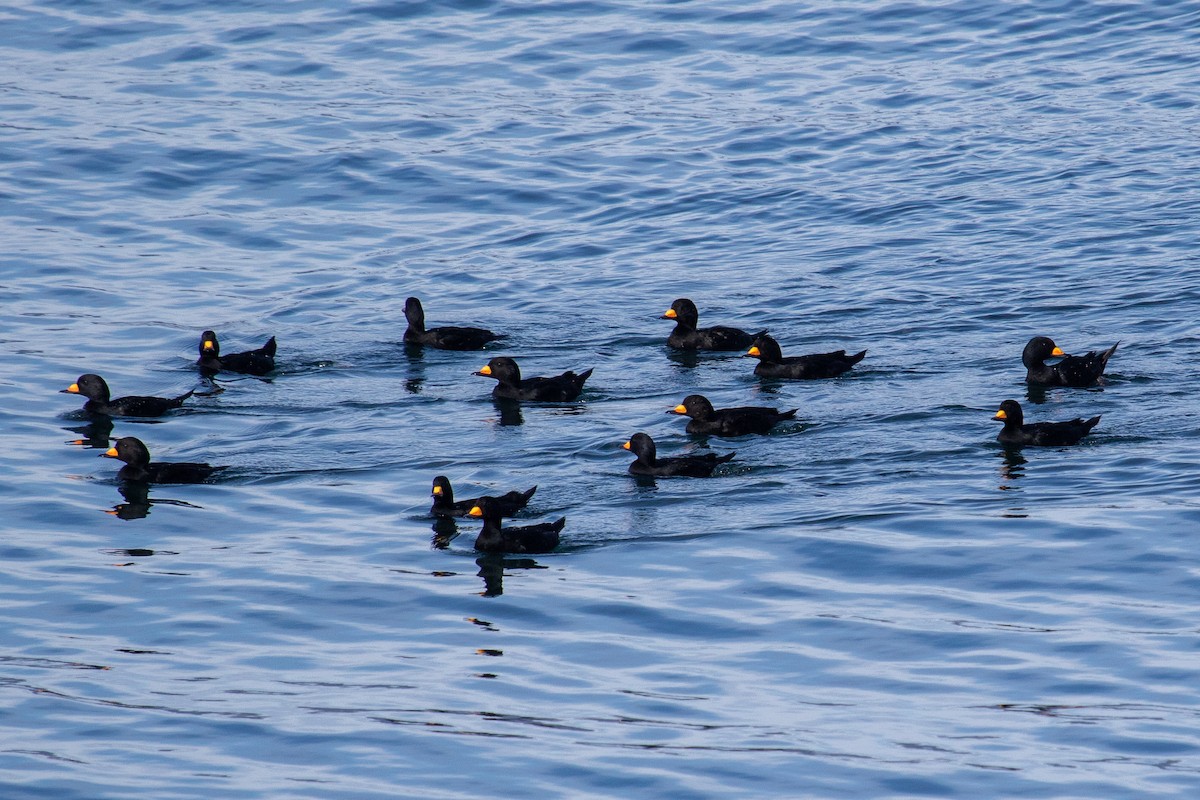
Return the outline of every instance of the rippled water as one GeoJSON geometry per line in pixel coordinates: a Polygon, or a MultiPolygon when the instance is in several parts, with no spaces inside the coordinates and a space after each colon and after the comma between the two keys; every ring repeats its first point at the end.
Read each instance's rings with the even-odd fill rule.
{"type": "Polygon", "coordinates": [[[0,143],[5,439],[0,557],[0,784],[5,798],[731,797],[1187,797],[1200,787],[1197,531],[1200,447],[1193,391],[1200,370],[1197,113],[1200,12],[1189,3],[195,3],[18,2],[3,12],[0,143]],[[528,375],[596,367],[581,401],[502,413],[477,371],[489,354],[407,353],[399,344],[405,296],[421,295],[431,324],[482,324],[510,335],[492,354],[517,355],[528,375]],[[446,550],[430,546],[429,480],[442,472],[462,494],[539,485],[529,518],[569,517],[560,551],[532,558],[477,558],[469,521],[446,550]],[[696,299],[705,322],[771,329],[789,353],[868,348],[867,359],[843,379],[814,383],[760,382],[737,356],[669,353],[661,313],[679,295],[696,299]],[[149,507],[129,508],[102,453],[110,435],[143,437],[157,458],[230,465],[217,484],[153,488],[149,507]],[[801,422],[764,437],[703,441],[662,412],[697,390],[721,405],[798,406],[801,422]],[[62,389],[84,371],[104,374],[117,394],[204,392],[168,419],[89,428],[62,389]],[[1076,352],[1122,342],[1102,388],[1029,392],[1019,350],[1037,332],[1076,352]],[[1033,420],[1104,415],[1083,446],[1004,454],[989,416],[1006,396],[1021,400],[1033,420]],[[739,458],[715,480],[633,481],[621,441],[647,430],[665,451],[736,450],[739,458]],[[202,384],[191,363],[205,327],[233,351],[279,337],[279,375],[202,384]]]}

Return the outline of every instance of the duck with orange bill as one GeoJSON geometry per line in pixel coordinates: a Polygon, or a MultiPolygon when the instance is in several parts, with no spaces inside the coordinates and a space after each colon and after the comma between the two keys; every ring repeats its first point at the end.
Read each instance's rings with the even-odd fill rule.
{"type": "Polygon", "coordinates": [[[756,337],[745,356],[759,359],[754,371],[759,377],[797,379],[820,379],[837,377],[850,369],[865,357],[867,350],[848,355],[845,350],[798,356],[783,357],[778,341],[767,335],[761,335],[756,337]]]}
{"type": "Polygon", "coordinates": [[[698,327],[698,310],[694,302],[687,298],[678,298],[660,318],[673,320],[676,324],[667,340],[668,346],[682,350],[730,351],[741,350],[749,346],[756,335],[766,334],[765,330],[757,334],[752,334],[740,329],[726,326],[698,327]]]}
{"type": "Polygon", "coordinates": [[[434,477],[431,492],[433,499],[431,514],[437,516],[460,517],[468,516],[471,509],[479,504],[480,500],[485,498],[493,502],[502,517],[512,517],[524,508],[537,490],[536,485],[523,492],[515,490],[496,496],[485,495],[480,498],[472,498],[456,501],[452,485],[447,477],[441,475],[434,477]]]}
{"type": "Polygon", "coordinates": [[[498,357],[492,359],[474,375],[493,378],[498,382],[492,392],[494,397],[504,399],[555,402],[564,402],[574,400],[581,394],[584,384],[593,372],[592,367],[580,373],[568,371],[557,376],[522,378],[520,368],[514,359],[507,357],[498,357]]]}
{"type": "Polygon", "coordinates": [[[637,432],[621,447],[632,452],[638,457],[629,465],[628,470],[632,475],[663,477],[710,477],[717,466],[733,459],[736,454],[732,452],[722,455],[712,453],[667,457],[658,457],[655,441],[645,432],[637,432]]]}
{"type": "Polygon", "coordinates": [[[1050,386],[1086,387],[1094,385],[1100,381],[1109,360],[1117,349],[1119,342],[1104,351],[1091,351],[1081,356],[1067,355],[1050,337],[1038,336],[1032,338],[1025,347],[1022,354],[1022,362],[1027,369],[1026,382],[1033,385],[1050,386]],[[1061,358],[1060,362],[1050,365],[1044,363],[1047,358],[1061,358]]]}
{"type": "Polygon", "coordinates": [[[171,410],[181,407],[184,401],[193,395],[193,390],[173,398],[165,398],[153,396],[129,396],[113,399],[106,381],[98,374],[82,374],[77,381],[61,391],[61,393],[77,394],[87,398],[82,411],[92,414],[111,416],[138,417],[154,417],[161,416],[171,410]]]}
{"type": "Polygon", "coordinates": [[[993,419],[1005,423],[997,438],[1004,445],[1013,447],[1022,446],[1065,446],[1074,445],[1090,433],[1100,420],[1100,415],[1087,419],[1078,418],[1060,422],[1042,422],[1025,424],[1022,408],[1017,401],[1009,399],[1002,402],[993,419]]]}
{"type": "Polygon", "coordinates": [[[501,524],[502,512],[495,498],[481,497],[476,505],[469,510],[468,516],[482,519],[483,526],[473,545],[476,550],[489,553],[548,553],[558,546],[561,532],[566,522],[565,515],[554,522],[504,528],[501,524]]]}
{"type": "Polygon", "coordinates": [[[143,442],[135,437],[124,437],[117,440],[112,448],[101,454],[105,457],[117,459],[125,463],[117,475],[118,480],[123,481],[154,483],[201,483],[226,467],[193,462],[151,462],[149,450],[143,442]]]}
{"type": "Polygon", "coordinates": [[[691,417],[686,427],[687,433],[734,437],[752,434],[765,434],[781,422],[794,419],[798,409],[782,411],[772,407],[735,407],[717,410],[705,396],[696,394],[685,397],[683,402],[666,412],[691,417]]]}
{"type": "Polygon", "coordinates": [[[231,354],[221,355],[219,342],[215,333],[209,329],[202,333],[199,348],[199,358],[197,363],[203,373],[215,373],[224,371],[261,376],[267,375],[275,369],[275,357],[277,349],[276,339],[273,335],[261,348],[231,354]]]}

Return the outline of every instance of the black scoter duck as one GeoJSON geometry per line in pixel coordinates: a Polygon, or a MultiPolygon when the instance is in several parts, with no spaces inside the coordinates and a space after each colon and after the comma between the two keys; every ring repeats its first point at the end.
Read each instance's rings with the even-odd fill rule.
{"type": "Polygon", "coordinates": [[[210,373],[225,371],[261,376],[266,375],[275,369],[276,340],[273,335],[261,348],[232,354],[221,355],[219,343],[214,331],[203,331],[199,346],[199,358],[197,362],[203,372],[210,373]]]}
{"type": "Polygon", "coordinates": [[[738,407],[716,410],[705,396],[699,395],[688,395],[682,403],[667,412],[691,417],[686,427],[688,433],[733,437],[751,434],[765,434],[782,421],[793,419],[798,409],[783,411],[770,407],[738,407]]]}
{"type": "Polygon", "coordinates": [[[118,480],[152,483],[201,483],[216,472],[227,468],[223,466],[214,466],[204,463],[181,462],[151,463],[149,451],[142,441],[134,437],[124,437],[117,440],[114,446],[105,452],[103,456],[118,459],[126,463],[117,474],[118,480]]]}
{"type": "Polygon", "coordinates": [[[637,459],[629,465],[628,471],[635,475],[664,476],[710,477],[717,466],[734,459],[734,452],[719,456],[715,453],[661,458],[657,457],[656,446],[653,440],[648,434],[640,432],[634,434],[622,447],[637,455],[637,459]]]}
{"type": "Polygon", "coordinates": [[[1022,352],[1022,361],[1027,369],[1026,381],[1031,384],[1049,386],[1087,387],[1095,384],[1101,378],[1109,360],[1119,346],[1119,342],[1104,351],[1091,351],[1081,356],[1071,356],[1064,353],[1051,338],[1039,336],[1031,339],[1022,352]],[[1061,361],[1052,365],[1044,364],[1045,358],[1062,357],[1061,361]]]}
{"type": "Polygon", "coordinates": [[[542,523],[525,526],[512,526],[503,529],[500,522],[502,515],[495,498],[481,497],[478,504],[469,510],[468,515],[483,519],[483,526],[473,546],[477,551],[492,553],[546,553],[556,549],[560,540],[560,534],[566,522],[565,516],[551,523],[542,523]]]}
{"type": "Polygon", "coordinates": [[[762,377],[797,379],[818,379],[835,377],[847,371],[864,358],[867,350],[848,355],[844,349],[828,353],[783,357],[778,341],[767,335],[759,335],[754,340],[746,356],[760,359],[753,372],[762,377]]]}
{"type": "Polygon", "coordinates": [[[1023,411],[1019,403],[1012,399],[1003,401],[993,419],[1001,421],[1005,424],[997,437],[1002,444],[1014,446],[1062,446],[1073,445],[1089,434],[1101,419],[1099,415],[1086,420],[1081,418],[1060,422],[1045,422],[1024,424],[1023,411]]]}
{"type": "Polygon", "coordinates": [[[408,325],[403,338],[404,342],[417,345],[424,345],[441,349],[461,351],[482,349],[489,342],[502,338],[503,334],[497,334],[484,328],[457,326],[444,326],[426,329],[424,313],[420,300],[415,297],[408,297],[405,303],[404,312],[408,325]]]}
{"type": "Polygon", "coordinates": [[[680,298],[675,300],[661,318],[674,320],[676,324],[666,343],[671,347],[684,350],[730,351],[743,349],[749,346],[757,334],[751,334],[733,327],[717,326],[706,328],[698,328],[698,310],[692,300],[685,298],[680,298]]]}
{"type": "Polygon", "coordinates": [[[192,395],[194,391],[189,391],[182,395],[172,398],[165,398],[150,396],[129,396],[111,400],[110,390],[106,382],[101,376],[94,374],[84,374],[74,383],[60,392],[82,395],[88,399],[82,409],[88,413],[111,416],[153,417],[160,416],[173,409],[180,407],[184,401],[192,395]]]}
{"type": "Polygon", "coordinates": [[[560,375],[551,377],[535,377],[522,379],[519,367],[513,358],[506,357],[498,357],[489,360],[488,364],[473,374],[497,379],[498,383],[492,393],[494,397],[509,399],[560,402],[571,401],[579,396],[585,382],[593,372],[592,367],[580,373],[568,371],[560,375]]]}
{"type": "Polygon", "coordinates": [[[432,490],[433,502],[431,509],[432,514],[438,516],[465,517],[483,499],[489,500],[502,517],[511,517],[525,507],[537,489],[536,485],[524,492],[514,490],[498,496],[486,496],[455,501],[451,483],[446,476],[436,476],[433,480],[432,490]]]}

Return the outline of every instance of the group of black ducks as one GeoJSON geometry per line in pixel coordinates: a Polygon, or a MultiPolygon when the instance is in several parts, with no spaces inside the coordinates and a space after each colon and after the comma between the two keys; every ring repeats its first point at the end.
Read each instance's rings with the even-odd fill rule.
{"type": "MultiPolygon", "coordinates": [[[[666,342],[672,348],[687,351],[746,351],[744,355],[758,360],[754,373],[762,377],[804,380],[834,378],[848,371],[866,356],[865,350],[850,355],[844,351],[784,357],[778,342],[764,330],[752,333],[726,326],[699,327],[699,313],[692,300],[680,298],[661,316],[676,323],[666,342]]],[[[474,517],[484,524],[474,544],[477,551],[499,553],[545,553],[557,548],[566,517],[550,523],[503,527],[500,520],[523,511],[537,488],[456,501],[449,478],[438,476],[433,479],[431,513],[436,517],[474,517]]],[[[1099,382],[1117,346],[1080,356],[1068,356],[1050,338],[1031,338],[1022,355],[1028,384],[1040,386],[1089,387],[1099,382]]],[[[717,409],[702,395],[690,395],[668,412],[689,417],[688,433],[733,437],[766,433],[780,423],[794,418],[797,411],[751,406],[717,409]]],[[[474,374],[496,380],[492,395],[500,401],[567,402],[578,398],[593,369],[547,377],[523,377],[515,359],[496,356],[474,374]]],[[[150,483],[201,483],[224,468],[202,463],[152,463],[146,444],[132,436],[119,438],[103,455],[125,462],[117,476],[128,498],[128,488],[139,490],[143,498],[150,483]]],[[[1004,423],[997,439],[1007,447],[1073,445],[1094,429],[1101,417],[1026,424],[1020,404],[1012,399],[1003,401],[993,418],[1004,423]]],[[[157,417],[181,406],[194,391],[172,398],[132,396],[113,399],[107,384],[101,376],[87,373],[63,391],[88,398],[82,410],[93,417],[157,417]]],[[[637,456],[627,469],[633,475],[661,477],[710,477],[718,466],[733,459],[734,453],[659,457],[654,440],[645,432],[637,432],[622,446],[637,456]]],[[[408,325],[403,338],[406,345],[457,351],[476,351],[505,336],[479,327],[449,326],[427,328],[420,299],[409,297],[404,307],[408,325]]],[[[275,370],[276,342],[274,336],[258,349],[222,355],[214,331],[201,334],[197,367],[209,379],[224,371],[265,377],[275,370]]]]}

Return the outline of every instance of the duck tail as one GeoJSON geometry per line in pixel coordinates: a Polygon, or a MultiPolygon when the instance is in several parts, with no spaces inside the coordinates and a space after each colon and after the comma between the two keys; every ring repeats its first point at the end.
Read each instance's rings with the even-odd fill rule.
{"type": "Polygon", "coordinates": [[[267,355],[273,357],[276,355],[276,339],[273,335],[264,345],[260,350],[267,355]]]}
{"type": "Polygon", "coordinates": [[[855,364],[861,361],[865,356],[868,350],[864,350],[852,355],[848,359],[851,364],[855,364]]]}
{"type": "Polygon", "coordinates": [[[1101,418],[1100,414],[1085,421],[1084,424],[1086,430],[1090,432],[1099,422],[1101,418]]]}

